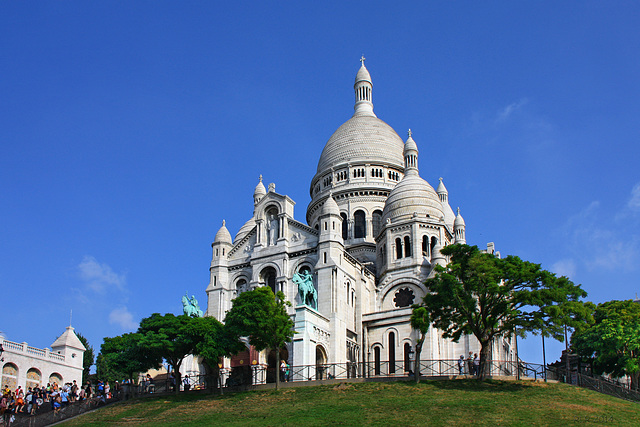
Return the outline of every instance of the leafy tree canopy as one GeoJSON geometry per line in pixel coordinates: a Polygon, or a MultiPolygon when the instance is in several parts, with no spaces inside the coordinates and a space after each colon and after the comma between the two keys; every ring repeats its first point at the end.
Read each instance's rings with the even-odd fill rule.
{"type": "Polygon", "coordinates": [[[130,333],[111,338],[105,337],[96,362],[98,378],[105,380],[112,381],[127,379],[134,379],[139,373],[158,366],[158,362],[150,356],[140,344],[142,337],[139,333],[130,333]]]}
{"type": "Polygon", "coordinates": [[[581,356],[593,359],[593,366],[594,372],[599,374],[606,373],[618,377],[629,375],[632,381],[632,388],[638,389],[638,381],[640,373],[640,304],[630,300],[618,301],[614,300],[599,304],[594,310],[593,320],[578,328],[572,337],[572,348],[581,356]]]}
{"type": "Polygon", "coordinates": [[[86,349],[83,355],[83,371],[82,384],[89,379],[90,372],[91,366],[93,366],[95,359],[94,349],[89,343],[86,337],[84,337],[80,332],[75,332],[78,338],[86,349]]]}
{"type": "MultiPolygon", "coordinates": [[[[294,332],[293,328],[294,324],[285,307],[292,305],[286,299],[283,293],[279,292],[275,295],[269,287],[260,287],[250,291],[241,293],[233,302],[232,309],[226,314],[225,324],[230,336],[243,337],[248,337],[250,343],[259,351],[266,349],[274,349],[278,355],[280,349],[293,339],[294,332]]],[[[279,387],[279,375],[276,375],[276,387],[279,387]]]]}
{"type": "Polygon", "coordinates": [[[431,315],[434,326],[443,331],[443,336],[457,341],[463,334],[473,334],[481,344],[481,368],[489,357],[491,340],[497,336],[511,333],[515,330],[524,335],[528,332],[541,333],[562,341],[564,324],[574,326],[588,315],[588,311],[579,299],[586,296],[586,292],[565,277],[557,277],[552,273],[541,269],[539,264],[522,261],[519,257],[511,256],[501,259],[491,254],[482,252],[476,246],[460,245],[451,245],[442,249],[442,253],[448,257],[450,261],[446,268],[436,266],[436,275],[425,282],[430,292],[424,297],[424,305],[431,315]]]}

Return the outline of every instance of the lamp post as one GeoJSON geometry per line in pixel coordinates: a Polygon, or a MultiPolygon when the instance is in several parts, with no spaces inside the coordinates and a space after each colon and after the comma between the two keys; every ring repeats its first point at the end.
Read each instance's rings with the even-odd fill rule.
{"type": "Polygon", "coordinates": [[[409,346],[408,352],[409,362],[408,370],[410,376],[413,372],[415,376],[415,361],[414,357],[415,353],[412,346],[409,346]],[[412,372],[411,366],[412,368],[412,360],[414,369],[412,372]]]}

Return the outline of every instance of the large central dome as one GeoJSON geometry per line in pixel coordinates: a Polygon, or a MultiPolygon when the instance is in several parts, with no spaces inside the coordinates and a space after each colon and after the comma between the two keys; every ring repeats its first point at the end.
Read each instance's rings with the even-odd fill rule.
{"type": "Polygon", "coordinates": [[[319,159],[317,171],[320,174],[330,169],[346,163],[372,163],[377,164],[381,163],[390,164],[402,170],[403,164],[403,141],[395,131],[387,124],[373,115],[356,114],[350,119],[338,128],[330,138],[325,146],[319,159]]]}

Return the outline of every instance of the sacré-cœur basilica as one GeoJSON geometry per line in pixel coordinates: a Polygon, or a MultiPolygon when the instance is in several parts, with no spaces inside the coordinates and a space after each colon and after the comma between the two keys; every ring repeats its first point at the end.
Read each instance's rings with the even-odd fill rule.
{"type": "MultiPolygon", "coordinates": [[[[264,187],[261,178],[254,190],[254,212],[233,238],[224,223],[215,236],[210,272],[210,282],[206,290],[208,299],[206,314],[222,321],[237,294],[262,286],[283,292],[291,303],[290,313],[295,323],[295,334],[292,342],[279,356],[293,366],[339,364],[361,367],[365,361],[371,373],[406,375],[417,338],[410,325],[411,305],[420,302],[427,291],[423,282],[433,273],[435,265],[446,265],[447,259],[440,253],[441,247],[455,243],[466,243],[464,221],[459,211],[455,214],[449,203],[449,195],[441,177],[436,189],[419,175],[419,149],[410,132],[405,142],[390,126],[376,116],[372,100],[372,80],[363,60],[355,80],[355,103],[353,116],[338,128],[329,139],[320,155],[316,173],[310,184],[311,201],[307,207],[305,223],[294,218],[294,201],[287,196],[276,192],[274,183],[264,187]]],[[[470,352],[479,353],[479,344],[473,336],[464,336],[456,343],[442,338],[440,332],[432,328],[426,338],[421,356],[422,360],[455,359],[470,352]]],[[[275,366],[279,362],[273,352],[259,354],[248,346],[248,350],[224,361],[225,369],[256,364],[275,366]]],[[[513,360],[515,352],[510,338],[506,337],[493,344],[492,360],[513,360]]],[[[493,251],[493,243],[486,250],[493,251]]]]}

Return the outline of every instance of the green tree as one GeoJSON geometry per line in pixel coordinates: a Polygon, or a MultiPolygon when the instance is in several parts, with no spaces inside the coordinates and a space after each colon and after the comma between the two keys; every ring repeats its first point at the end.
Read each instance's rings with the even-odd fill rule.
{"type": "Polygon", "coordinates": [[[90,372],[91,366],[93,366],[95,359],[94,349],[89,343],[86,337],[85,337],[80,333],[76,332],[76,335],[86,349],[83,356],[83,371],[82,384],[89,379],[90,372]]]}
{"type": "Polygon", "coordinates": [[[140,372],[144,372],[151,368],[159,367],[158,361],[150,357],[149,353],[140,345],[142,335],[137,333],[129,333],[111,338],[105,337],[96,361],[96,374],[99,379],[110,381],[120,381],[124,379],[135,380],[140,372]]]}
{"type": "Polygon", "coordinates": [[[424,306],[414,305],[412,307],[412,314],[410,319],[411,327],[420,333],[416,344],[414,374],[416,383],[420,383],[420,364],[422,347],[428,331],[430,327],[431,319],[428,311],[424,306]]]}
{"type": "Polygon", "coordinates": [[[572,337],[572,347],[580,356],[593,359],[593,371],[598,374],[606,373],[616,377],[627,375],[631,378],[631,389],[639,389],[640,363],[640,305],[632,300],[620,301],[615,300],[599,304],[595,308],[592,322],[586,323],[575,331],[572,337]]]}
{"type": "Polygon", "coordinates": [[[587,311],[579,299],[586,296],[586,292],[565,277],[557,277],[552,273],[542,269],[540,265],[524,261],[515,256],[509,256],[504,259],[497,258],[491,254],[481,252],[476,246],[460,245],[451,245],[442,249],[442,253],[448,257],[450,261],[446,268],[437,265],[435,276],[425,281],[430,292],[422,299],[432,318],[434,326],[443,331],[443,337],[458,341],[463,334],[473,334],[480,342],[480,378],[484,378],[490,371],[490,366],[486,363],[491,357],[491,342],[497,337],[516,332],[524,336],[527,332],[540,333],[562,341],[564,325],[574,326],[587,315],[587,311]]]}
{"type": "MultiPolygon", "coordinates": [[[[209,372],[213,372],[217,385],[220,378],[219,362],[221,358],[225,356],[230,356],[239,352],[245,349],[244,344],[239,340],[237,336],[232,336],[222,323],[213,317],[199,317],[190,322],[188,329],[188,334],[195,340],[194,352],[203,358],[204,364],[209,368],[209,372]]],[[[222,384],[220,384],[220,390],[222,390],[222,384]]]]}
{"type": "Polygon", "coordinates": [[[285,301],[285,296],[281,291],[275,295],[269,287],[262,287],[242,293],[233,301],[232,309],[226,314],[225,324],[231,336],[242,337],[248,337],[250,343],[259,351],[267,349],[275,350],[278,357],[276,364],[276,389],[278,389],[280,380],[278,369],[281,348],[291,341],[294,334],[294,323],[288,313],[286,307],[291,306],[290,302],[285,301]]]}
{"type": "Polygon", "coordinates": [[[155,313],[149,317],[141,320],[138,332],[141,336],[139,344],[145,351],[149,358],[158,366],[164,359],[171,365],[176,376],[177,385],[174,391],[178,392],[181,381],[180,367],[185,357],[190,354],[194,354],[195,347],[199,339],[197,335],[190,332],[196,319],[185,315],[176,316],[170,313],[163,315],[155,313]]]}

